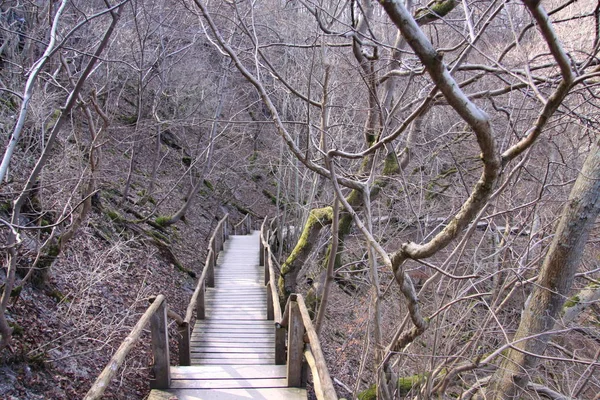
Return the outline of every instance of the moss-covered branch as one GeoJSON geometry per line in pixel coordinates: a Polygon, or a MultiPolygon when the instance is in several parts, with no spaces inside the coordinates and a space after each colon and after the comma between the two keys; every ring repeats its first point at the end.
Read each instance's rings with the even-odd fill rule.
{"type": "Polygon", "coordinates": [[[316,237],[320,230],[323,226],[331,224],[333,217],[333,208],[330,206],[311,210],[308,218],[305,224],[301,235],[297,242],[295,247],[281,267],[281,275],[279,279],[279,287],[280,293],[287,295],[295,291],[296,287],[296,278],[303,265],[306,258],[312,249],[316,237]]]}

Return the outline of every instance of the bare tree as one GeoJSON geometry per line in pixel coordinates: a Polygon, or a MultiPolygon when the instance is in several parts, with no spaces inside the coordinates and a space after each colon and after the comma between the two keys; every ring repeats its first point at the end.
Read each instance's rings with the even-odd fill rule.
{"type": "MultiPolygon", "coordinates": [[[[425,395],[444,393],[458,378],[481,366],[477,349],[493,334],[489,328],[498,312],[503,313],[521,288],[535,281],[533,252],[518,253],[518,276],[503,283],[500,277],[511,273],[512,252],[520,252],[521,236],[529,236],[529,250],[548,238],[541,233],[539,207],[550,186],[544,181],[534,187],[518,183],[520,177],[538,168],[544,180],[554,180],[552,162],[542,165],[532,155],[537,151],[534,144],[560,138],[557,127],[585,124],[585,113],[573,112],[575,94],[586,92],[597,71],[592,51],[572,62],[548,15],[538,2],[524,1],[525,8],[500,2],[475,3],[435,2],[413,12],[401,1],[380,1],[381,8],[369,1],[327,4],[302,1],[304,13],[294,9],[295,27],[312,19],[322,35],[308,45],[296,45],[293,38],[274,39],[260,30],[252,5],[231,5],[227,12],[243,26],[252,55],[231,45],[219,25],[220,17],[211,13],[208,2],[194,1],[211,29],[210,40],[233,60],[240,73],[256,88],[285,144],[305,169],[329,181],[342,205],[339,228],[340,248],[355,226],[365,242],[373,301],[375,361],[379,396],[391,398],[400,379],[392,367],[403,359],[399,355],[433,326],[430,374],[411,382],[425,395]],[[480,331],[456,350],[456,342],[437,342],[443,324],[457,316],[455,306],[472,298],[486,304],[491,295],[490,312],[480,317],[480,331]],[[398,321],[385,321],[377,305],[381,298],[378,264],[390,269],[404,300],[405,318],[398,321]],[[287,124],[265,77],[265,71],[277,78],[277,87],[291,94],[307,109],[301,116],[307,129],[300,136],[287,124]],[[315,69],[314,63],[306,63],[305,82],[300,85],[285,75],[286,66],[271,47],[298,53],[327,52],[328,61],[315,69]],[[385,248],[374,235],[372,206],[383,196],[406,207],[392,209],[400,214],[379,216],[412,229],[400,235],[389,223],[385,248]],[[431,271],[419,292],[433,290],[445,294],[425,304],[419,297],[408,271],[416,262],[431,271]],[[344,92],[343,96],[335,94],[315,101],[316,86],[325,86],[327,65],[332,65],[329,93],[344,92]],[[379,351],[383,323],[396,330],[384,352],[379,351]],[[344,111],[330,114],[327,126],[317,121],[325,108],[344,111]],[[439,350],[456,358],[447,362],[435,361],[439,350]],[[404,199],[385,192],[400,187],[405,194],[404,199]],[[471,269],[463,260],[468,255],[479,261],[471,269]],[[489,237],[495,246],[489,251],[480,243],[489,237]],[[344,118],[358,108],[351,123],[345,124],[344,118]],[[477,245],[473,243],[478,231],[486,232],[477,245]],[[464,364],[457,361],[468,354],[474,361],[464,364]],[[327,152],[319,144],[323,137],[328,142],[327,152]],[[490,281],[496,281],[493,292],[486,290],[490,281]],[[449,199],[433,207],[436,197],[449,199]],[[535,229],[528,227],[532,220],[537,220],[535,229]],[[520,105],[513,103],[512,96],[518,96],[520,105]],[[412,161],[416,171],[406,171],[412,161]],[[496,222],[505,218],[503,227],[496,222]]],[[[297,245],[282,265],[280,289],[287,292],[297,290],[299,274],[318,243],[321,229],[333,221],[332,207],[326,205],[333,198],[325,193],[320,206],[308,210],[297,245]]],[[[549,12],[555,19],[574,2],[567,2],[549,12]]],[[[593,20],[593,11],[582,17],[569,15],[560,21],[593,20]]],[[[595,104],[592,95],[579,104],[595,104]]],[[[510,321],[498,322],[504,330],[510,321]]]]}
{"type": "MultiPolygon", "coordinates": [[[[92,72],[100,56],[108,44],[112,34],[119,20],[119,14],[125,2],[121,2],[116,6],[107,5],[106,10],[101,14],[110,13],[111,21],[95,51],[69,93],[59,116],[54,124],[47,140],[46,145],[35,166],[28,176],[27,181],[14,202],[10,224],[11,228],[8,238],[9,257],[7,263],[6,280],[0,302],[0,349],[6,347],[10,340],[13,329],[8,325],[5,314],[11,295],[15,280],[16,268],[16,247],[19,243],[19,226],[21,209],[31,193],[39,176],[46,164],[50,156],[50,152],[63,126],[67,121],[79,97],[81,91],[88,77],[92,72]]],[[[53,260],[60,251],[60,247],[52,246],[48,251],[48,256],[53,260]]]]}

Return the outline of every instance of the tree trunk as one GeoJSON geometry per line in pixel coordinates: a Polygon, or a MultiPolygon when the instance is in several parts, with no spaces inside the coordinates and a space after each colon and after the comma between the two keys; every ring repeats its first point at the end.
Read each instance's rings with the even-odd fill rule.
{"type": "Polygon", "coordinates": [[[536,355],[543,355],[551,334],[544,334],[554,327],[570,290],[590,232],[600,211],[600,139],[597,138],[572,189],[551,245],[545,258],[537,281],[531,294],[526,302],[519,327],[513,340],[515,344],[491,381],[495,383],[486,397],[498,399],[518,399],[520,391],[526,387],[539,359],[536,355]],[[536,336],[526,340],[523,339],[532,336],[536,336]]]}

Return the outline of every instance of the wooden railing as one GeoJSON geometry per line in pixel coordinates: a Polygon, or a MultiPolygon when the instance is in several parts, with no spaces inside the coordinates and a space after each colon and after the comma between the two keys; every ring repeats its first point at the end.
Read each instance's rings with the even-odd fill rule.
{"type": "Polygon", "coordinates": [[[251,214],[246,214],[244,218],[238,223],[233,226],[234,235],[247,235],[251,233],[253,228],[252,223],[252,218],[251,214]]]}
{"type": "Polygon", "coordinates": [[[125,340],[122,343],[84,398],[84,400],[93,400],[100,399],[121,366],[127,356],[139,339],[143,330],[149,322],[151,326],[152,344],[152,350],[154,358],[154,379],[151,383],[152,388],[168,388],[170,383],[169,353],[167,323],[167,304],[164,295],[160,295],[155,298],[153,302],[139,320],[125,340]]]}
{"type": "Polygon", "coordinates": [[[303,298],[301,294],[290,294],[283,315],[281,310],[275,277],[273,263],[274,258],[268,242],[269,233],[266,229],[266,218],[261,227],[260,242],[260,262],[265,268],[265,282],[267,293],[267,318],[275,321],[275,358],[276,364],[287,364],[287,384],[291,387],[301,387],[305,385],[305,380],[303,376],[303,367],[304,361],[308,364],[312,374],[315,393],[318,400],[337,400],[338,398],[324,358],[319,340],[303,298]],[[285,343],[287,329],[287,350],[285,343]]]}

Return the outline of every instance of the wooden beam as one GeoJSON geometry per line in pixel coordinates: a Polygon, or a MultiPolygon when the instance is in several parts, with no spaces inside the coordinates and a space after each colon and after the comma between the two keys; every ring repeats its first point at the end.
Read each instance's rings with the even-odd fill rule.
{"type": "Polygon", "coordinates": [[[211,287],[211,288],[215,286],[214,273],[214,268],[216,261],[216,257],[214,249],[214,247],[211,247],[208,254],[207,259],[207,269],[206,282],[206,286],[211,287]]]}
{"type": "Polygon", "coordinates": [[[162,301],[155,313],[150,317],[152,345],[152,350],[154,361],[153,371],[155,376],[151,383],[151,388],[164,389],[169,388],[170,382],[170,373],[169,369],[170,365],[168,333],[167,314],[167,310],[166,301],[162,301]]]}
{"type": "Polygon", "coordinates": [[[289,302],[288,344],[287,365],[287,379],[289,387],[302,387],[302,371],[304,344],[303,338],[305,331],[301,313],[297,302],[292,299],[292,295],[289,302]]]}
{"type": "Polygon", "coordinates": [[[179,365],[183,366],[187,366],[191,365],[190,348],[190,330],[188,321],[178,327],[180,335],[179,344],[179,365]]]}
{"type": "Polygon", "coordinates": [[[337,400],[338,398],[333,385],[322,351],[319,339],[313,325],[307,308],[303,299],[302,295],[298,294],[296,297],[297,304],[310,344],[311,351],[314,357],[314,363],[316,368],[313,372],[313,377],[320,379],[320,385],[322,389],[324,397],[322,398],[329,400],[337,400]]]}

